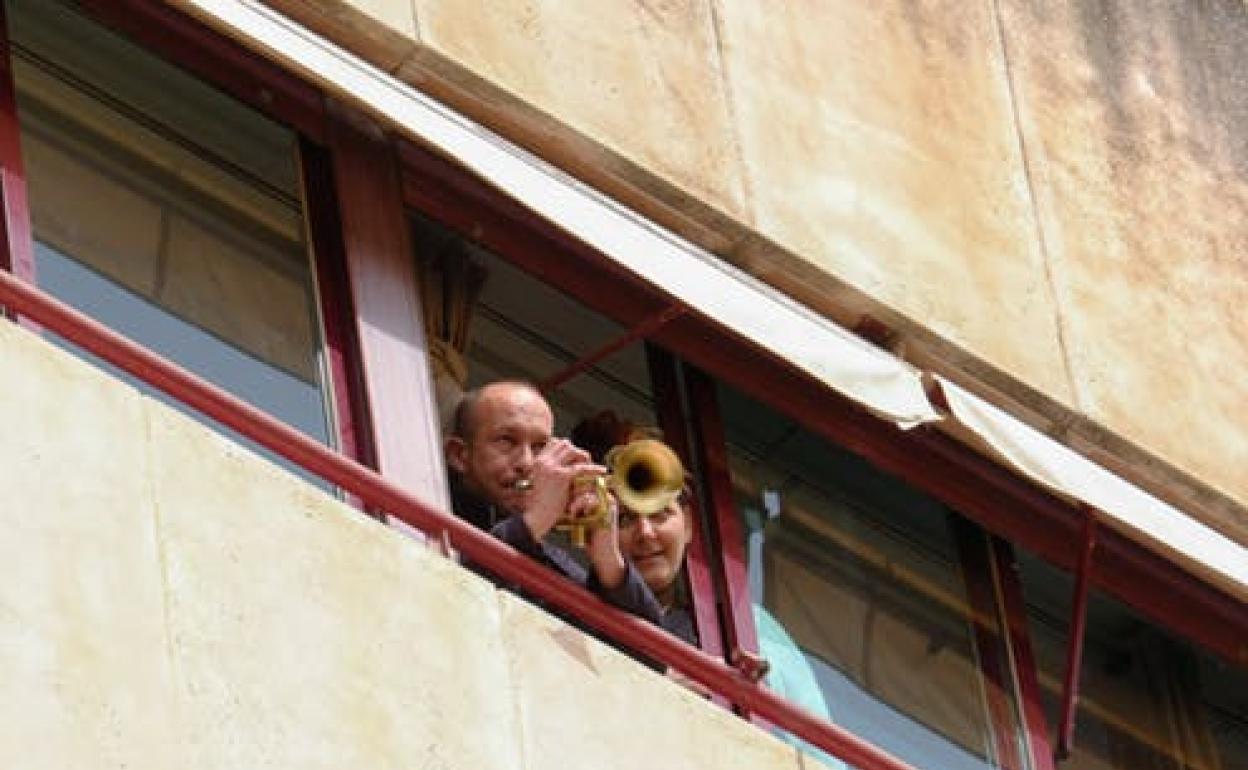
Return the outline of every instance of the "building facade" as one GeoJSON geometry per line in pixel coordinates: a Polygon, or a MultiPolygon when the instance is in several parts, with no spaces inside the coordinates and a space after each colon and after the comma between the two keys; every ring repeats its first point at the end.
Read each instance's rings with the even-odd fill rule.
{"type": "MultiPolygon", "coordinates": [[[[449,506],[440,444],[446,413],[462,389],[498,378],[528,378],[548,393],[562,430],[604,406],[661,429],[699,479],[699,517],[684,580],[702,651],[722,660],[768,659],[770,689],[916,768],[1229,768],[1248,761],[1248,573],[1242,468],[1248,449],[1239,367],[1248,352],[1236,312],[1248,292],[1245,143],[1234,133],[1248,107],[1234,43],[1248,40],[1248,11],[1239,3],[1082,4],[1061,12],[1008,3],[943,8],[910,4],[612,3],[202,2],[9,0],[5,6],[3,184],[8,271],[443,510],[449,506]]],[[[630,765],[660,745],[658,766],[838,763],[729,703],[673,692],[628,660],[595,646],[415,545],[403,521],[378,528],[333,484],[47,330],[44,339],[105,368],[95,376],[31,337],[40,327],[14,312],[4,356],[24,364],[6,408],[14,573],[4,630],[16,672],[10,700],[35,702],[0,748],[48,767],[142,754],[150,738],[170,762],[200,764],[506,766],[630,765]],[[94,445],[146,429],[131,524],[158,545],[124,544],[154,586],[86,546],[91,531],[67,519],[112,479],[108,455],[58,472],[91,479],[76,498],[41,457],[75,457],[78,430],[94,445]],[[57,617],[95,618],[128,591],[167,649],[158,673],[121,662],[122,632],[70,634],[57,617]],[[558,664],[519,676],[508,661],[550,639],[595,673],[561,689],[558,664]],[[340,709],[265,705],[307,677],[354,699],[340,709]],[[354,650],[352,660],[297,655],[273,677],[246,659],[275,662],[286,644],[354,650]],[[432,679],[357,671],[375,658],[435,670],[432,679]],[[141,716],[135,702],[156,691],[180,726],[141,716]],[[38,500],[64,530],[23,526],[30,498],[38,500]],[[605,686],[635,712],[593,711],[605,686]],[[444,705],[405,734],[397,715],[444,705]],[[637,723],[651,702],[666,726],[649,735],[637,723]],[[279,624],[281,599],[317,607],[279,624]],[[207,436],[210,428],[258,452],[264,460],[207,436]],[[99,567],[78,572],[50,543],[99,567]],[[284,512],[244,536],[267,506],[284,512]],[[472,719],[501,728],[480,743],[472,719]]]]}

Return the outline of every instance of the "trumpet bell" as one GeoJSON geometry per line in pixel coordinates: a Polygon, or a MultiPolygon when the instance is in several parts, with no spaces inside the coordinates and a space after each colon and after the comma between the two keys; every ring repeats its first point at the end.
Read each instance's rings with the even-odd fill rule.
{"type": "Polygon", "coordinates": [[[684,483],[684,470],[681,462],[673,450],[661,441],[650,439],[639,439],[611,450],[605,458],[609,471],[608,483],[623,506],[639,514],[649,515],[665,509],[679,495],[684,483]]]}
{"type": "Polygon", "coordinates": [[[615,494],[621,505],[638,514],[648,516],[663,510],[679,495],[684,483],[684,468],[675,452],[662,442],[654,439],[639,439],[613,449],[604,457],[608,470],[607,476],[589,475],[576,477],[575,486],[591,485],[598,496],[598,505],[578,517],[562,517],[556,525],[557,529],[568,532],[572,544],[579,548],[584,548],[588,530],[610,525],[611,505],[608,489],[615,494]]]}

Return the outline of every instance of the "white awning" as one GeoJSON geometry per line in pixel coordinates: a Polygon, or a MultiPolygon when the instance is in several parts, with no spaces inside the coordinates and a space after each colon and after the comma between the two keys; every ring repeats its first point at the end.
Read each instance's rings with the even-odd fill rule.
{"type": "MultiPolygon", "coordinates": [[[[880,416],[904,427],[942,419],[924,394],[920,372],[907,363],[868,344],[759,281],[627,209],[255,0],[174,0],[207,23],[372,113],[412,138],[448,155],[522,204],[678,300],[721,323],[880,416]]],[[[1248,599],[1248,550],[947,381],[940,381],[957,424],[976,435],[1000,461],[1056,492],[1101,510],[1104,522],[1236,596],[1248,599]]]]}
{"type": "Polygon", "coordinates": [[[950,382],[937,378],[957,424],[971,431],[997,459],[1050,490],[1093,507],[1100,512],[1099,521],[1170,559],[1233,595],[1248,601],[1248,549],[1201,523],[950,382]]]}

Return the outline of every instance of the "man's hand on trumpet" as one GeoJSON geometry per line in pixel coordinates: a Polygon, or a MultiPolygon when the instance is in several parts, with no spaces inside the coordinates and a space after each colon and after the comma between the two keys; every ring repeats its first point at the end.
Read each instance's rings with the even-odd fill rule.
{"type": "MultiPolygon", "coordinates": [[[[587,555],[600,583],[607,589],[615,589],[625,580],[627,568],[619,543],[618,532],[619,504],[613,493],[607,493],[606,498],[609,502],[609,514],[604,525],[589,529],[585,549],[587,555]]],[[[579,509],[570,509],[570,513],[577,516],[590,512],[599,502],[597,495],[593,495],[592,500],[579,509]]],[[[572,504],[585,503],[585,495],[578,495],[572,504]]]]}
{"type": "MultiPolygon", "coordinates": [[[[552,439],[534,460],[523,518],[535,540],[543,539],[561,518],[577,519],[590,513],[601,503],[600,494],[594,484],[578,483],[578,479],[597,477],[606,473],[607,469],[592,462],[590,455],[565,439],[552,439]]],[[[587,534],[586,553],[593,571],[604,588],[613,589],[625,580],[627,568],[618,544],[617,529],[618,505],[613,494],[607,493],[604,497],[609,503],[610,514],[605,525],[591,528],[587,534]]]]}
{"type": "Polygon", "coordinates": [[[591,488],[578,491],[574,500],[571,494],[574,480],[579,476],[590,475],[601,475],[607,471],[604,467],[593,463],[588,453],[578,448],[566,439],[552,438],[534,459],[529,477],[530,487],[524,504],[523,519],[535,541],[542,541],[564,513],[573,510],[574,503],[579,507],[574,510],[585,510],[584,506],[596,504],[596,496],[591,488]],[[583,501],[587,494],[591,500],[587,503],[583,501]]]}

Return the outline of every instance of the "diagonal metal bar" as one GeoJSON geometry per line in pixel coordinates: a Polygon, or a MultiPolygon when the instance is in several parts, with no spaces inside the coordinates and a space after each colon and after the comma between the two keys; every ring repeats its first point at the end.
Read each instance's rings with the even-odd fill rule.
{"type": "Polygon", "coordinates": [[[604,359],[637,340],[647,337],[671,321],[687,312],[687,308],[682,305],[674,304],[654,315],[639,322],[622,335],[594,351],[573,362],[569,366],[540,382],[538,386],[543,393],[547,393],[559,387],[604,359]]]}

